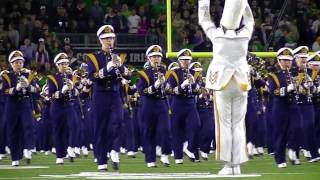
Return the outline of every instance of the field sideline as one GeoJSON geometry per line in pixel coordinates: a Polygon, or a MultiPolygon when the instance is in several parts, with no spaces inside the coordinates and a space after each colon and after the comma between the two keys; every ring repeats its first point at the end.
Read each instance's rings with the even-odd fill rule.
{"type": "MultiPolygon", "coordinates": [[[[32,163],[30,167],[39,167],[32,169],[23,169],[26,167],[23,161],[20,162],[20,167],[14,169],[10,167],[11,161],[6,157],[4,160],[0,161],[0,180],[5,179],[24,179],[82,179],[119,179],[226,179],[224,178],[217,178],[216,174],[222,166],[222,163],[213,160],[213,155],[211,155],[209,161],[202,161],[199,163],[192,163],[185,159],[184,165],[178,165],[172,164],[174,162],[171,158],[171,166],[169,168],[163,167],[159,162],[157,168],[153,168],[151,169],[146,167],[142,154],[140,154],[134,159],[129,158],[125,155],[121,155],[120,173],[114,173],[110,165],[108,166],[109,172],[105,173],[98,173],[96,166],[91,157],[93,156],[77,158],[74,164],[71,164],[67,159],[62,167],[55,164],[55,160],[53,155],[46,156],[40,152],[37,155],[33,155],[32,163]]],[[[302,165],[298,166],[293,166],[289,164],[287,168],[283,169],[276,168],[272,156],[266,155],[260,157],[256,157],[243,165],[241,170],[245,177],[238,177],[235,179],[280,180],[320,180],[320,162],[316,163],[308,163],[302,160],[302,165]]]]}

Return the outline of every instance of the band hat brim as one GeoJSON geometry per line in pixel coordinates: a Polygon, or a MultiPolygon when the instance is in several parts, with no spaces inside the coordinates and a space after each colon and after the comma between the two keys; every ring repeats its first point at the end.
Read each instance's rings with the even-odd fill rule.
{"type": "Polygon", "coordinates": [[[70,63],[69,59],[61,59],[57,61],[56,62],[55,64],[57,65],[65,62],[70,63]]]}
{"type": "Polygon", "coordinates": [[[293,57],[291,56],[281,55],[277,57],[277,59],[282,60],[288,60],[292,61],[293,59],[293,57]]]}
{"type": "Polygon", "coordinates": [[[153,53],[149,53],[148,56],[148,57],[155,56],[159,56],[163,57],[163,54],[160,52],[151,52],[153,53]]]}
{"type": "Polygon", "coordinates": [[[298,58],[296,57],[301,58],[308,58],[309,57],[308,54],[299,54],[295,55],[295,58],[298,58]]]}
{"type": "Polygon", "coordinates": [[[192,60],[192,57],[190,56],[181,56],[177,59],[180,60],[192,60]]]}
{"type": "Polygon", "coordinates": [[[193,70],[197,72],[199,72],[203,70],[202,68],[194,68],[193,70]]]}
{"type": "Polygon", "coordinates": [[[320,66],[320,61],[309,61],[308,64],[313,65],[320,66]]]}
{"type": "Polygon", "coordinates": [[[12,63],[18,60],[23,60],[24,61],[26,60],[22,57],[15,57],[13,58],[8,62],[12,63]]]}
{"type": "Polygon", "coordinates": [[[112,37],[110,38],[115,38],[116,37],[114,33],[105,33],[103,34],[102,34],[98,37],[101,39],[108,38],[112,37]]]}

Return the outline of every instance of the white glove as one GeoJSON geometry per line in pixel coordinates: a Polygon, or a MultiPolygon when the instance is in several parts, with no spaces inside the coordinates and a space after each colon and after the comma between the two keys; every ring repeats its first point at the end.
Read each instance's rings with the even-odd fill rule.
{"type": "Polygon", "coordinates": [[[189,79],[186,79],[186,81],[185,79],[181,85],[182,90],[183,89],[190,84],[189,79]]]}
{"type": "Polygon", "coordinates": [[[30,83],[29,83],[28,79],[24,76],[21,77],[22,82],[22,86],[26,88],[27,87],[28,87],[30,83]]]}
{"type": "Polygon", "coordinates": [[[18,91],[20,91],[22,88],[23,87],[21,82],[19,82],[18,84],[17,82],[16,89],[18,91]]]}
{"type": "Polygon", "coordinates": [[[159,88],[161,84],[162,84],[160,79],[158,79],[154,84],[154,86],[157,90],[159,88]]]}
{"type": "Polygon", "coordinates": [[[293,84],[289,84],[287,87],[287,92],[290,92],[294,90],[294,85],[293,84]]]}
{"type": "Polygon", "coordinates": [[[88,79],[84,78],[82,79],[81,80],[81,84],[86,85],[87,85],[87,80],[88,79]]]}
{"type": "Polygon", "coordinates": [[[124,85],[128,83],[128,80],[124,79],[121,80],[122,85],[124,85]]]}
{"type": "Polygon", "coordinates": [[[111,61],[107,63],[107,71],[109,72],[117,65],[112,61],[111,61]]]}
{"type": "Polygon", "coordinates": [[[320,93],[320,86],[318,86],[317,89],[317,93],[320,93]]]}
{"type": "Polygon", "coordinates": [[[73,84],[72,80],[68,79],[67,86],[68,86],[68,90],[72,90],[74,87],[74,82],[73,84]]]}
{"type": "Polygon", "coordinates": [[[69,89],[68,85],[64,85],[62,88],[62,94],[66,94],[66,93],[69,89]]]}
{"type": "Polygon", "coordinates": [[[194,77],[190,74],[188,78],[189,78],[189,83],[192,84],[196,81],[195,80],[194,77]]]}

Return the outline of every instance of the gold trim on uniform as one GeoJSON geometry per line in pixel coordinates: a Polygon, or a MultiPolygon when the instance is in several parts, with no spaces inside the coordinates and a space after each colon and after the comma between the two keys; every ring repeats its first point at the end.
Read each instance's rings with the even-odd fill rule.
{"type": "Polygon", "coordinates": [[[216,97],[214,92],[213,93],[214,110],[214,114],[215,128],[216,145],[216,160],[220,160],[220,128],[219,115],[216,102],[216,97]]]}
{"type": "Polygon", "coordinates": [[[11,86],[11,81],[8,75],[4,73],[3,75],[2,73],[3,80],[4,78],[7,82],[10,88],[11,86]]]}
{"type": "Polygon", "coordinates": [[[147,81],[147,86],[150,86],[150,81],[147,75],[144,71],[138,71],[138,73],[144,80],[145,78],[146,83],[147,81]]]}
{"type": "Polygon", "coordinates": [[[96,72],[99,72],[99,65],[97,60],[94,54],[90,53],[91,54],[85,54],[87,55],[94,66],[96,70],[96,72]]]}
{"type": "Polygon", "coordinates": [[[174,78],[176,82],[177,85],[179,85],[179,80],[177,75],[175,71],[172,71],[171,74],[174,78]]]}
{"type": "Polygon", "coordinates": [[[52,81],[56,87],[56,90],[58,90],[58,83],[55,78],[54,76],[50,75],[46,76],[48,77],[48,79],[52,81]]]}

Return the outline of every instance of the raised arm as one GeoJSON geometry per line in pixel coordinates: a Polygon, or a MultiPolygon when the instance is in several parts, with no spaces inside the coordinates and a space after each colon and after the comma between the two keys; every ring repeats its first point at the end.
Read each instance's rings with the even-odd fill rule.
{"type": "Polygon", "coordinates": [[[198,3],[198,13],[199,23],[202,28],[207,36],[208,37],[212,40],[213,35],[215,30],[216,30],[216,27],[213,21],[211,20],[210,15],[210,0],[199,0],[198,3]]]}
{"type": "Polygon", "coordinates": [[[251,36],[254,30],[254,23],[255,25],[253,15],[250,7],[248,3],[247,5],[244,12],[243,17],[243,21],[245,28],[247,28],[250,34],[250,36],[251,36]]]}

